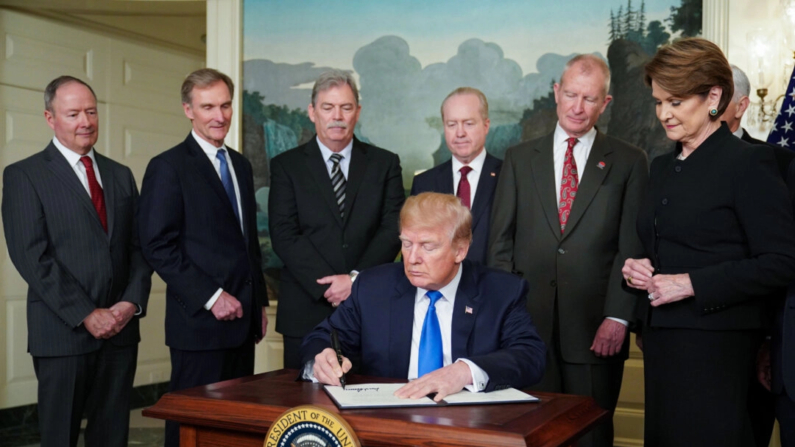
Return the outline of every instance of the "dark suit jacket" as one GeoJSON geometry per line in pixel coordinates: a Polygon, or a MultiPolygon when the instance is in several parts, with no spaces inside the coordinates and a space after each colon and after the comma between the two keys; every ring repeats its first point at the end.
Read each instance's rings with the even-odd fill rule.
{"type": "MultiPolygon", "coordinates": [[[[464,261],[461,265],[463,269],[454,304],[451,341],[452,359],[465,358],[471,360],[490,376],[486,391],[509,387],[522,388],[535,384],[541,379],[545,366],[545,349],[525,308],[527,282],[509,274],[464,261]],[[471,313],[465,312],[466,307],[473,309],[471,313]]],[[[348,357],[361,354],[361,373],[366,375],[407,379],[409,371],[416,294],[417,290],[405,276],[402,264],[392,263],[363,272],[354,284],[351,297],[307,336],[302,347],[302,360],[304,364],[330,345],[330,328],[338,330],[343,353],[348,357]]]]}
{"type": "Polygon", "coordinates": [[[183,142],[152,159],[147,168],[143,182],[138,216],[142,249],[146,259],[166,284],[166,344],[173,348],[190,351],[225,349],[240,346],[250,334],[261,336],[261,307],[267,305],[267,294],[261,267],[261,255],[258,239],[252,169],[250,163],[233,149],[228,151],[237,179],[241,197],[243,233],[221,181],[211,162],[190,133],[183,142]],[[203,306],[220,287],[242,303],[244,318],[220,322],[203,306]]]}
{"type": "MultiPolygon", "coordinates": [[[[151,284],[151,270],[141,255],[134,217],[138,199],[138,190],[130,169],[95,152],[96,163],[102,180],[107,213],[108,233],[104,231],[88,193],[67,161],[51,142],[45,150],[26,159],[8,166],[4,171],[2,213],[6,239],[11,260],[29,286],[27,303],[28,349],[33,356],[44,357],[86,354],[101,348],[103,341],[94,338],[81,323],[96,308],[108,308],[121,300],[137,304],[145,313],[151,284]]],[[[132,319],[120,333],[109,340],[120,346],[137,344],[139,340],[139,315],[132,319]]]]}
{"type": "MultiPolygon", "coordinates": [[[[500,170],[503,162],[487,153],[479,180],[474,202],[471,209],[473,239],[466,258],[474,262],[485,265],[486,261],[492,204],[500,170]]],[[[447,161],[414,177],[411,191],[411,195],[416,195],[425,192],[436,192],[448,194],[454,194],[455,189],[453,183],[452,160],[447,161]]]]}
{"type": "Polygon", "coordinates": [[[659,327],[716,330],[737,330],[762,328],[767,325],[764,301],[795,277],[795,227],[792,208],[772,150],[768,147],[753,146],[733,136],[725,124],[705,140],[686,160],[676,160],[682,146],[672,153],[657,157],[652,164],[649,191],[640,211],[637,226],[646,253],[641,256],[651,259],[657,273],[668,274],[689,273],[695,294],[693,298],[653,308],[643,299],[639,300],[639,315],[648,326],[659,327]]]}
{"type": "MultiPolygon", "coordinates": [[[[791,396],[795,395],[795,373],[795,288],[792,284],[780,300],[775,304],[774,321],[772,329],[771,365],[772,373],[772,388],[774,392],[780,393],[785,385],[791,396]]],[[[773,148],[778,169],[788,188],[793,207],[795,210],[795,151],[790,150],[761,141],[750,136],[747,131],[743,130],[743,140],[755,145],[767,145],[773,148]]]]}
{"type": "Polygon", "coordinates": [[[271,162],[271,183],[269,199],[269,221],[271,241],[275,252],[283,262],[276,330],[286,336],[302,337],[324,318],[331,313],[333,309],[323,296],[329,286],[317,284],[316,280],[329,275],[346,274],[354,270],[360,271],[374,266],[394,261],[399,249],[398,228],[399,213],[405,199],[399,157],[395,154],[354,139],[346,188],[345,219],[341,218],[333,193],[330,177],[315,136],[309,142],[273,158],[271,162]]]}
{"type": "Polygon", "coordinates": [[[637,210],[648,181],[647,159],[643,150],[598,132],[585,166],[578,168],[584,172],[565,232],[561,236],[556,198],[553,157],[553,133],[507,150],[494,201],[488,265],[519,273],[529,282],[528,308],[538,326],[542,339],[551,347],[555,304],[556,299],[560,326],[560,354],[567,363],[603,363],[624,360],[628,354],[628,342],[621,354],[607,359],[597,358],[590,349],[597,330],[606,316],[633,321],[636,296],[623,290],[621,269],[626,258],[640,251],[640,245],[635,229],[637,210]]]}

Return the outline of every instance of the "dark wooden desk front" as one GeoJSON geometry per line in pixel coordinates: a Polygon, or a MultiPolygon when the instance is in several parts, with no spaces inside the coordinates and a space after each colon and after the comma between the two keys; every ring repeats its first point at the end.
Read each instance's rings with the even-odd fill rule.
{"type": "MultiPolygon", "coordinates": [[[[181,447],[232,446],[262,447],[269,427],[285,410],[301,405],[315,405],[340,414],[351,426],[364,446],[568,446],[609,414],[588,397],[546,393],[532,393],[541,399],[541,403],[519,404],[364,410],[339,410],[318,384],[294,381],[298,373],[294,370],[281,370],[163,395],[154,406],[144,410],[143,416],[178,421],[181,425],[181,447]]],[[[391,381],[352,375],[347,382],[352,384],[391,381]]]]}

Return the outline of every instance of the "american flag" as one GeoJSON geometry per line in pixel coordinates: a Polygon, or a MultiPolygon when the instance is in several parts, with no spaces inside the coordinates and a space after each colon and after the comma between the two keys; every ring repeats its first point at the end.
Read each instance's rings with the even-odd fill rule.
{"type": "Polygon", "coordinates": [[[780,110],[775,120],[767,139],[768,143],[792,150],[795,150],[795,69],[794,69],[780,110]]]}

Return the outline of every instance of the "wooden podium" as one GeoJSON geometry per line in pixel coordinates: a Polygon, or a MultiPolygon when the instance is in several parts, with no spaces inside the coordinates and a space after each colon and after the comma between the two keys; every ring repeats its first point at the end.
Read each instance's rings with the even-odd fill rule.
{"type": "MultiPolygon", "coordinates": [[[[281,370],[166,394],[153,406],[143,411],[144,416],[180,422],[181,447],[208,446],[240,446],[263,447],[265,436],[272,422],[288,409],[302,405],[315,405],[341,415],[351,426],[364,446],[569,446],[593,426],[607,417],[608,412],[598,407],[590,397],[545,393],[531,393],[541,399],[541,403],[437,407],[397,408],[370,410],[339,410],[323,390],[321,385],[295,381],[297,370],[281,370]]],[[[398,382],[392,379],[385,380],[362,376],[349,376],[348,383],[398,382]]]]}

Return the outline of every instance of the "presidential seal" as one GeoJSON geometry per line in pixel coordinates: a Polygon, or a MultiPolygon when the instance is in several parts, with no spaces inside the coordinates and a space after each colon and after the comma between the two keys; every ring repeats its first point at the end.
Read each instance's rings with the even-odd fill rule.
{"type": "Polygon", "coordinates": [[[315,406],[300,406],[288,410],[273,422],[268,432],[263,447],[361,447],[360,442],[351,428],[343,418],[336,414],[315,406]]]}

